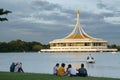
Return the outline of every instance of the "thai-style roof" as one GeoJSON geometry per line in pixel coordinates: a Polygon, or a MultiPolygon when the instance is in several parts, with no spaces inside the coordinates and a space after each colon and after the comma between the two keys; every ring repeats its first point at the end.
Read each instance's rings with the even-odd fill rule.
{"type": "Polygon", "coordinates": [[[65,39],[96,39],[90,36],[86,33],[85,32],[80,24],[80,11],[78,9],[77,14],[77,22],[73,30],[69,35],[64,38],[65,39]]]}
{"type": "Polygon", "coordinates": [[[73,30],[69,35],[64,38],[60,39],[56,39],[48,43],[59,43],[72,42],[108,42],[102,39],[96,38],[94,38],[92,37],[86,33],[80,24],[80,12],[78,9],[77,14],[77,21],[75,26],[73,30]]]}
{"type": "Polygon", "coordinates": [[[87,38],[91,39],[92,38],[88,36],[83,34],[72,34],[64,38],[67,39],[82,39],[87,38]]]}

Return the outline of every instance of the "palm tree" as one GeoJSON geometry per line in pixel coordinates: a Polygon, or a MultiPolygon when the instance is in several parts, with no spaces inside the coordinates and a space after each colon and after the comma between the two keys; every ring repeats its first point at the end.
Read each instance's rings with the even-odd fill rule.
{"type": "MultiPolygon", "coordinates": [[[[0,16],[3,15],[7,14],[6,15],[9,13],[13,13],[12,12],[8,10],[0,9],[0,16]]],[[[0,17],[0,21],[8,21],[8,19],[4,17],[0,17]]]]}

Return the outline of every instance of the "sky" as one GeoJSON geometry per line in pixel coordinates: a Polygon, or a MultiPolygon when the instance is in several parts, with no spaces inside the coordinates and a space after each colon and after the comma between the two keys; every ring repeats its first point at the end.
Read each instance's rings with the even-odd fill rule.
{"type": "Polygon", "coordinates": [[[13,12],[7,15],[1,16],[0,17],[7,17],[9,21],[1,22],[0,23],[0,42],[7,42],[18,39],[29,42],[34,41],[35,41],[39,42],[43,44],[47,44],[51,41],[55,39],[60,39],[65,37],[70,33],[71,33],[76,23],[76,11],[79,10],[80,10],[80,21],[81,25],[84,29],[86,33],[87,33],[91,36],[96,38],[100,38],[108,41],[108,44],[115,44],[120,45],[120,0],[0,0],[0,8],[4,8],[3,9],[12,11],[13,12]]]}

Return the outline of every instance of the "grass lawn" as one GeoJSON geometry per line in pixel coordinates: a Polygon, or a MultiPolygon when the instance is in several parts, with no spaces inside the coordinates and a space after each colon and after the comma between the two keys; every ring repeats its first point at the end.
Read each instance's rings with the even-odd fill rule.
{"type": "Polygon", "coordinates": [[[0,80],[120,80],[120,79],[115,78],[117,79],[113,78],[109,78],[95,77],[71,77],[65,76],[61,77],[52,75],[51,74],[47,74],[33,73],[18,73],[4,72],[0,72],[0,80]]]}

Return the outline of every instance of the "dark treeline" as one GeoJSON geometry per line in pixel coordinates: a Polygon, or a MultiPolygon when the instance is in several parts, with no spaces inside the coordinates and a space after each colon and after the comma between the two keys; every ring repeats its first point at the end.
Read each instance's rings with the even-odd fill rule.
{"type": "Polygon", "coordinates": [[[120,50],[120,45],[116,45],[114,44],[112,45],[108,45],[108,48],[114,48],[118,49],[119,52],[120,50]]]}
{"type": "MultiPolygon", "coordinates": [[[[44,45],[39,42],[34,41],[32,42],[27,42],[20,40],[12,40],[14,41],[6,42],[0,42],[0,52],[36,52],[41,50],[42,49],[48,49],[49,47],[49,45],[44,45]]],[[[118,46],[114,44],[115,45],[108,45],[108,48],[114,48],[118,49],[119,52],[120,50],[120,46],[118,46]]]]}
{"type": "Polygon", "coordinates": [[[31,42],[27,42],[20,40],[12,40],[14,41],[6,42],[0,42],[0,52],[32,52],[41,51],[39,50],[49,48],[49,45],[44,45],[40,43],[35,41],[31,42]]]}

